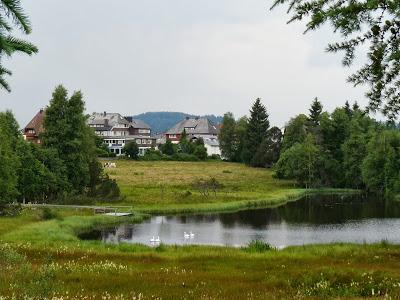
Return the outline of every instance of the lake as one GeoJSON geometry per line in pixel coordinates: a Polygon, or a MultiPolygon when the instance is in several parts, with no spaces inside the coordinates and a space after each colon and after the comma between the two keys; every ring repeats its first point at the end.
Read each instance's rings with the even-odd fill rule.
{"type": "Polygon", "coordinates": [[[346,242],[357,243],[370,243],[385,240],[392,243],[400,243],[400,202],[391,202],[386,200],[358,195],[352,196],[311,196],[276,208],[256,209],[247,210],[231,213],[220,213],[172,216],[154,216],[140,224],[125,225],[115,228],[99,232],[99,238],[108,243],[117,243],[121,242],[157,245],[157,243],[151,243],[150,239],[159,237],[162,243],[184,245],[190,244],[211,245],[243,246],[255,239],[260,239],[276,247],[320,243],[346,242]],[[192,232],[194,236],[184,236],[184,232],[188,233],[192,232]]]}

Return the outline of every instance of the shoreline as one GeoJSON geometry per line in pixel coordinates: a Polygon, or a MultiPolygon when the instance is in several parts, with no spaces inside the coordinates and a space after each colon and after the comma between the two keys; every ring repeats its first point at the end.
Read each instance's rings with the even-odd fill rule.
{"type": "Polygon", "coordinates": [[[221,213],[236,212],[251,209],[274,208],[287,204],[287,203],[297,201],[304,197],[321,194],[322,195],[349,195],[362,193],[363,191],[348,189],[321,188],[323,189],[298,189],[296,193],[291,193],[282,197],[268,199],[266,200],[248,200],[225,202],[193,204],[169,205],[159,208],[154,207],[155,205],[138,206],[132,205],[133,210],[134,212],[152,215],[174,215],[189,214],[212,213],[221,213]]]}

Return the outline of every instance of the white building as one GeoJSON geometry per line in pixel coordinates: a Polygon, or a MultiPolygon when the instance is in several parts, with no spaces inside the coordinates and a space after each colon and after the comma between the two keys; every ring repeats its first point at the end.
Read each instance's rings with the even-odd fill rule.
{"type": "Polygon", "coordinates": [[[107,144],[111,152],[116,154],[118,156],[123,154],[122,150],[126,143],[133,140],[139,145],[139,155],[144,155],[147,150],[156,147],[156,139],[151,136],[151,128],[147,124],[140,120],[136,120],[129,117],[124,117],[118,113],[109,113],[105,112],[103,113],[93,113],[90,117],[88,123],[90,127],[94,129],[95,133],[99,136],[103,138],[105,144],[107,144]]]}

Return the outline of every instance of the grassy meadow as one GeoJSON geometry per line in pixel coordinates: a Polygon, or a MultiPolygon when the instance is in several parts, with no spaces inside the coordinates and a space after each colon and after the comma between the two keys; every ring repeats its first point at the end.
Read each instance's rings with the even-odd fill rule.
{"type": "Polygon", "coordinates": [[[20,215],[13,217],[0,217],[0,300],[10,299],[121,299],[314,299],[374,297],[400,299],[400,247],[384,242],[372,245],[334,244],[291,247],[281,250],[271,248],[262,242],[255,242],[247,247],[239,248],[203,246],[168,246],[162,244],[156,247],[133,244],[105,244],[100,241],[81,240],[79,236],[92,230],[115,226],[125,222],[130,223],[141,222],[147,216],[141,212],[188,212],[238,209],[255,206],[279,205],[302,196],[307,191],[295,188],[292,182],[273,179],[271,170],[253,169],[240,164],[217,162],[186,163],[182,162],[133,162],[121,160],[117,162],[117,169],[107,169],[108,174],[117,180],[122,192],[121,200],[110,204],[127,205],[132,206],[135,212],[133,216],[118,218],[93,214],[92,210],[59,209],[45,210],[36,208],[25,208],[20,215]],[[222,189],[205,197],[191,185],[194,181],[212,177],[223,185],[222,189]]]}
{"type": "Polygon", "coordinates": [[[297,199],[306,193],[305,189],[295,188],[294,181],[280,180],[273,178],[273,171],[266,169],[248,167],[242,164],[217,161],[197,162],[171,162],[167,161],[147,162],[118,160],[116,169],[106,169],[111,178],[116,179],[121,190],[122,198],[118,203],[125,205],[131,205],[137,211],[153,213],[176,212],[193,212],[237,210],[249,207],[262,206],[273,206],[282,204],[289,200],[297,199]],[[199,190],[193,187],[193,183],[201,179],[207,180],[214,177],[223,187],[215,193],[211,192],[208,196],[204,196],[199,190]]]}
{"type": "Polygon", "coordinates": [[[270,250],[260,247],[237,248],[188,246],[182,247],[161,245],[155,248],[138,245],[108,245],[93,241],[80,241],[77,234],[101,226],[109,226],[117,222],[133,222],[142,220],[139,215],[126,219],[90,215],[90,212],[58,211],[53,219],[43,221],[40,210],[25,210],[20,217],[0,218],[0,269],[5,271],[0,272],[0,299],[283,299],[311,299],[376,297],[398,299],[400,295],[400,247],[383,243],[372,245],[358,245],[342,244],[293,247],[282,250],[270,250]],[[19,225],[10,227],[11,222],[19,225]]]}

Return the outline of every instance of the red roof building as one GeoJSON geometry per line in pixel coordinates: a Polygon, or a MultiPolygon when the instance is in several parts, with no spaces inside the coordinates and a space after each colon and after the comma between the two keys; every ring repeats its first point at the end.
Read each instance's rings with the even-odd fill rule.
{"type": "Polygon", "coordinates": [[[43,131],[43,122],[45,113],[45,109],[40,109],[40,110],[33,118],[25,127],[23,131],[23,133],[24,139],[30,142],[40,144],[41,142],[39,137],[40,135],[43,131]]]}

